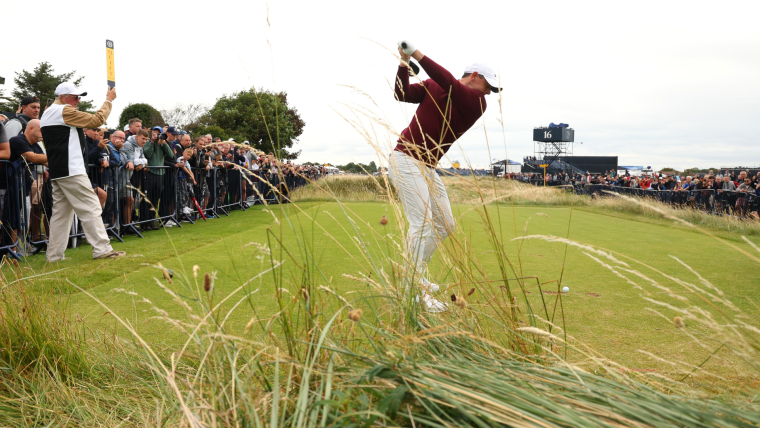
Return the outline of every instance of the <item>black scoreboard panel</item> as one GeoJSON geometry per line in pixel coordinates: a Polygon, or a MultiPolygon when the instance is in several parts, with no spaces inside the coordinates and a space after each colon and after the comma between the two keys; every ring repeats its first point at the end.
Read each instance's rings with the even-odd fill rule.
{"type": "Polygon", "coordinates": [[[603,173],[606,171],[613,170],[617,171],[618,167],[618,156],[561,156],[559,159],[580,169],[585,172],[587,171],[593,174],[599,173],[603,173]]]}
{"type": "Polygon", "coordinates": [[[550,128],[534,128],[533,133],[533,141],[542,142],[574,142],[574,130],[571,128],[550,128]]]}

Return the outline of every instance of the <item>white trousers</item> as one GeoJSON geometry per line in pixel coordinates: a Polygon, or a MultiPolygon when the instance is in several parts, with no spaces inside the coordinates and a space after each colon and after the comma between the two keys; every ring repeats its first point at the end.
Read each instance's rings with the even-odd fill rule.
{"type": "Polygon", "coordinates": [[[47,258],[48,262],[54,262],[63,258],[68,242],[74,212],[79,217],[87,240],[92,246],[94,258],[111,252],[112,248],[101,217],[102,211],[98,198],[95,194],[87,175],[76,175],[52,181],[53,208],[50,223],[51,236],[48,243],[47,258]]]}
{"type": "Polygon", "coordinates": [[[430,167],[399,151],[395,151],[390,155],[389,178],[396,189],[405,212],[409,227],[407,235],[407,248],[416,265],[417,274],[424,275],[428,263],[436,249],[454,229],[455,224],[446,190],[439,175],[430,167]]]}

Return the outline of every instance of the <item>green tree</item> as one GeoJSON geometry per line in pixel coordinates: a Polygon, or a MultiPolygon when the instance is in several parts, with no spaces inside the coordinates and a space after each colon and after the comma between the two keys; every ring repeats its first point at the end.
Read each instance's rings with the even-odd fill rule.
{"type": "Polygon", "coordinates": [[[223,129],[217,125],[198,125],[193,129],[191,133],[193,137],[195,137],[210,134],[214,138],[218,137],[223,140],[227,140],[229,138],[227,132],[223,129]]]}
{"type": "MultiPolygon", "coordinates": [[[[15,112],[22,99],[27,96],[35,96],[39,98],[44,111],[48,101],[56,98],[55,93],[55,89],[61,82],[72,81],[75,85],[79,86],[85,77],[75,77],[76,71],[56,75],[51,64],[47,62],[42,62],[30,72],[25,70],[16,73],[14,79],[15,87],[11,93],[10,101],[1,105],[0,108],[15,112]]],[[[78,104],[79,111],[93,112],[93,106],[91,101],[83,101],[78,104]]]]}
{"type": "Polygon", "coordinates": [[[374,161],[372,161],[367,165],[361,163],[357,164],[351,162],[345,165],[339,165],[336,167],[349,173],[364,174],[369,173],[371,174],[377,172],[377,167],[374,161]]]}
{"type": "Polygon", "coordinates": [[[298,137],[302,134],[305,124],[295,108],[288,105],[286,92],[275,93],[270,91],[250,89],[219,98],[207,115],[207,125],[217,125],[227,133],[228,137],[232,137],[239,141],[248,140],[253,147],[265,152],[273,152],[277,158],[295,159],[299,156],[301,151],[291,151],[292,147],[298,142],[298,137]]]}
{"type": "Polygon", "coordinates": [[[130,103],[122,112],[119,119],[118,129],[122,129],[133,118],[141,118],[144,128],[149,128],[155,126],[163,126],[165,123],[163,118],[160,112],[149,104],[143,103],[138,103],[134,104],[130,103]]]}

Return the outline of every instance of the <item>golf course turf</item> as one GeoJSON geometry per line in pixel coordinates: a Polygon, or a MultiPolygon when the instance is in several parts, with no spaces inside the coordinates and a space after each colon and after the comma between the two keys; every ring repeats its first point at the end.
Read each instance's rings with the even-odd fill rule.
{"type": "MultiPolygon", "coordinates": [[[[66,250],[70,260],[45,267],[44,254],[32,257],[20,265],[24,276],[40,275],[34,286],[69,295],[68,310],[92,329],[128,335],[114,320],[113,313],[129,321],[144,339],[158,347],[169,349],[180,346],[186,336],[157,315],[152,306],[165,310],[170,317],[180,317],[185,310],[156,281],[183,296],[181,282],[202,288],[204,274],[213,274],[215,295],[224,297],[269,266],[269,257],[259,244],[270,246],[272,260],[284,260],[282,278],[297,285],[300,279],[294,266],[299,260],[312,259],[316,278],[351,300],[351,291],[368,294],[367,287],[343,275],[360,276],[372,262],[365,254],[365,248],[375,261],[379,254],[398,250],[377,238],[391,233],[398,245],[400,233],[390,205],[377,202],[327,203],[261,207],[231,213],[229,217],[147,233],[144,239],[129,236],[124,244],[115,244],[115,249],[126,251],[128,257],[105,261],[92,261],[90,246],[66,250]],[[176,273],[171,285],[157,267],[158,263],[176,273]],[[108,309],[73,287],[68,281],[94,294],[108,309]],[[383,214],[392,220],[388,227],[378,224],[383,214]],[[298,254],[298,248],[309,248],[309,257],[298,254]],[[193,274],[193,265],[200,266],[197,280],[193,274]]],[[[559,281],[571,291],[561,297],[563,322],[556,310],[555,324],[563,324],[568,335],[631,370],[680,377],[671,362],[699,365],[720,346],[708,339],[697,343],[672,324],[674,314],[643,297],[672,303],[667,292],[631,275],[639,288],[608,270],[577,247],[538,239],[513,241],[514,236],[537,235],[562,237],[608,251],[637,270],[664,284],[668,281],[656,270],[694,284],[700,281],[684,264],[723,291],[726,298],[748,313],[757,313],[752,293],[760,286],[760,270],[755,263],[719,241],[701,233],[676,227],[670,221],[638,221],[633,217],[567,207],[489,205],[488,210],[516,276],[536,276],[543,287],[526,280],[527,299],[534,309],[543,304],[554,308],[559,281]],[[657,309],[664,318],[649,309],[657,309]]],[[[487,280],[502,279],[495,253],[484,227],[484,218],[468,206],[453,206],[458,230],[446,245],[465,241],[473,264],[486,273],[487,280]]],[[[250,298],[235,309],[227,324],[230,331],[240,335],[251,318],[265,319],[278,311],[271,274],[262,276],[242,288],[224,307],[229,309],[248,293],[250,298]]],[[[721,375],[722,379],[694,377],[694,387],[709,389],[729,383],[757,383],[756,374],[725,348],[712,356],[702,369],[721,375]]],[[[444,271],[441,259],[455,253],[442,250],[431,263],[431,279],[442,284],[436,298],[448,302],[450,294],[464,295],[479,284],[452,284],[452,273],[444,271]]],[[[473,305],[487,305],[486,297],[476,292],[470,300],[473,305]]],[[[750,252],[754,250],[736,235],[731,243],[750,252]]],[[[667,286],[680,295],[688,291],[669,282],[667,286]]],[[[567,360],[581,362],[587,357],[570,353],[567,360]]],[[[692,335],[707,337],[708,331],[692,330],[692,335]]],[[[10,266],[3,267],[6,278],[13,278],[10,266]]]]}

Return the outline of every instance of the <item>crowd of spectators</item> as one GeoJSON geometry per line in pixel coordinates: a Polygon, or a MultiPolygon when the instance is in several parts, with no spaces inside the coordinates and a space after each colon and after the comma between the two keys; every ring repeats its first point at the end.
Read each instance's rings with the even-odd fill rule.
{"type": "MultiPolygon", "coordinates": [[[[225,140],[211,135],[192,135],[173,126],[145,126],[140,119],[134,118],[121,130],[100,127],[83,129],[87,170],[87,177],[102,209],[102,221],[111,237],[121,240],[124,235],[141,235],[146,231],[224,215],[233,209],[243,209],[262,202],[287,202],[288,193],[297,187],[329,173],[325,166],[297,164],[254,149],[248,141],[225,140]]],[[[0,160],[8,160],[0,165],[0,207],[3,229],[2,253],[29,254],[44,250],[50,233],[50,217],[54,208],[45,147],[40,129],[40,101],[32,96],[23,99],[15,117],[6,121],[0,120],[0,160]],[[17,178],[11,171],[17,169],[25,176],[17,178]],[[24,238],[19,234],[22,227],[26,229],[24,238]],[[14,200],[12,194],[23,195],[14,200]]],[[[71,234],[76,235],[77,227],[74,223],[71,234]]]]}
{"type": "Polygon", "coordinates": [[[505,178],[531,182],[535,184],[560,185],[573,186],[578,192],[595,196],[601,195],[600,190],[606,190],[638,196],[650,197],[671,205],[702,209],[709,212],[724,214],[734,214],[744,217],[757,217],[758,203],[760,199],[760,170],[753,175],[748,171],[716,171],[710,170],[706,173],[682,174],[674,171],[669,173],[657,172],[651,174],[633,175],[626,171],[620,174],[616,171],[612,170],[597,174],[570,174],[563,172],[544,175],[537,173],[508,173],[505,178]]]}

